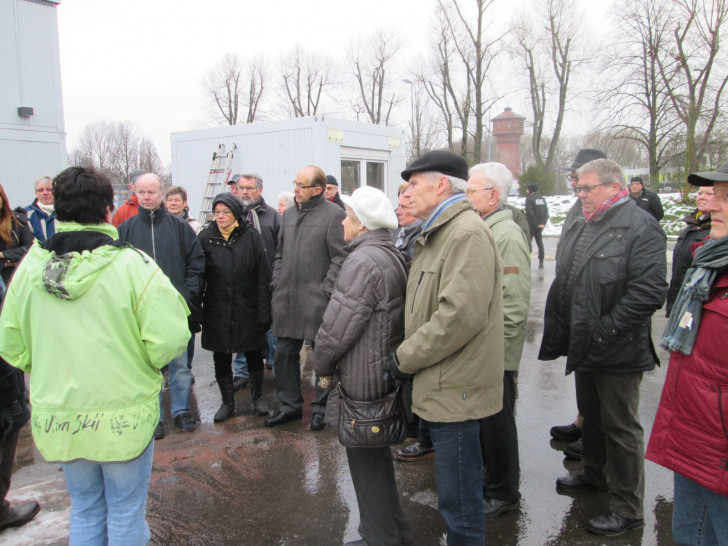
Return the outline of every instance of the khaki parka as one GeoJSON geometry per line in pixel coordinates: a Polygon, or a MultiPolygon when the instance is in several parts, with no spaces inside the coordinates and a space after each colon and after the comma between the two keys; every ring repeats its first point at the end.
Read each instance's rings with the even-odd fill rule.
{"type": "Polygon", "coordinates": [[[432,422],[458,422],[483,418],[502,410],[504,346],[502,295],[502,265],[492,234],[467,201],[461,199],[444,210],[426,232],[418,239],[407,285],[405,317],[405,340],[397,350],[401,371],[414,375],[412,410],[420,417],[432,422]]]}

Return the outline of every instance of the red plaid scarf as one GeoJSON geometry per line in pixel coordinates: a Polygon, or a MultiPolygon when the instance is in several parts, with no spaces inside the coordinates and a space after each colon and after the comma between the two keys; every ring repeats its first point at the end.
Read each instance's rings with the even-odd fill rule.
{"type": "Polygon", "coordinates": [[[629,191],[626,189],[614,194],[595,210],[591,214],[584,211],[584,217],[588,225],[600,217],[605,212],[614,205],[625,202],[629,199],[629,191]]]}

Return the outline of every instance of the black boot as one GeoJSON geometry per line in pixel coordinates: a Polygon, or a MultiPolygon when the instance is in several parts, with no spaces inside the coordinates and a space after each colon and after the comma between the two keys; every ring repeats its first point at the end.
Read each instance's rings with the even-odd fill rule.
{"type": "Polygon", "coordinates": [[[259,370],[249,370],[250,376],[250,389],[252,400],[252,410],[258,415],[265,415],[269,414],[269,409],[262,397],[263,369],[259,370]]]}
{"type": "Polygon", "coordinates": [[[222,422],[233,416],[235,412],[235,403],[233,389],[233,377],[231,375],[217,378],[217,382],[222,398],[222,404],[214,416],[214,422],[222,422]]]}

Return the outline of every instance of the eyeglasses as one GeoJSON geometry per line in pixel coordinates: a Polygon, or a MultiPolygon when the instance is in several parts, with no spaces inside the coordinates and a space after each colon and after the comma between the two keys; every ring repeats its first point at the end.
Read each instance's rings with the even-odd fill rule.
{"type": "Polygon", "coordinates": [[[223,215],[228,216],[226,215],[231,215],[234,213],[230,210],[216,210],[212,213],[215,215],[223,215]]]}
{"type": "Polygon", "coordinates": [[[591,193],[597,186],[609,185],[613,183],[610,182],[608,183],[600,183],[589,186],[580,186],[578,185],[573,187],[573,191],[577,194],[582,192],[583,191],[587,194],[591,193]]]}
{"type": "Polygon", "coordinates": [[[316,185],[305,185],[299,182],[295,181],[293,181],[292,184],[296,187],[300,189],[307,189],[317,187],[316,185]]]}
{"type": "Polygon", "coordinates": [[[257,186],[245,187],[247,186],[239,186],[239,189],[245,191],[252,191],[257,189],[257,186]]]}
{"type": "Polygon", "coordinates": [[[487,187],[489,188],[485,188],[467,189],[465,192],[466,197],[468,197],[472,196],[475,192],[480,191],[486,191],[496,189],[493,187],[487,187]]]}

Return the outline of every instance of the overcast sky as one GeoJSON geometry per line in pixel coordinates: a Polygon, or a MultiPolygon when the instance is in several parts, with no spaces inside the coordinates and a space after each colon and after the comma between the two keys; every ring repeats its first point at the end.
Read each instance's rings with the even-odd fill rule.
{"type": "MultiPolygon", "coordinates": [[[[336,58],[342,58],[352,37],[370,35],[376,27],[396,30],[407,46],[405,56],[410,64],[429,55],[428,45],[435,0],[368,0],[355,2],[350,0],[269,0],[261,2],[246,2],[238,0],[210,0],[203,2],[187,0],[63,0],[57,9],[67,142],[69,151],[75,146],[79,134],[87,124],[97,120],[130,121],[155,142],[164,165],[170,161],[170,132],[213,126],[207,114],[201,79],[206,71],[228,51],[244,56],[264,54],[273,62],[297,44],[311,50],[324,51],[336,58]]],[[[525,0],[500,1],[499,13],[504,23],[525,0]]],[[[526,108],[526,92],[520,92],[507,103],[522,110],[526,108]]],[[[605,0],[577,0],[587,6],[598,5],[602,10],[610,3],[605,0]]],[[[496,109],[494,116],[506,106],[505,102],[496,109]]],[[[404,113],[410,109],[406,102],[404,113]]]]}

